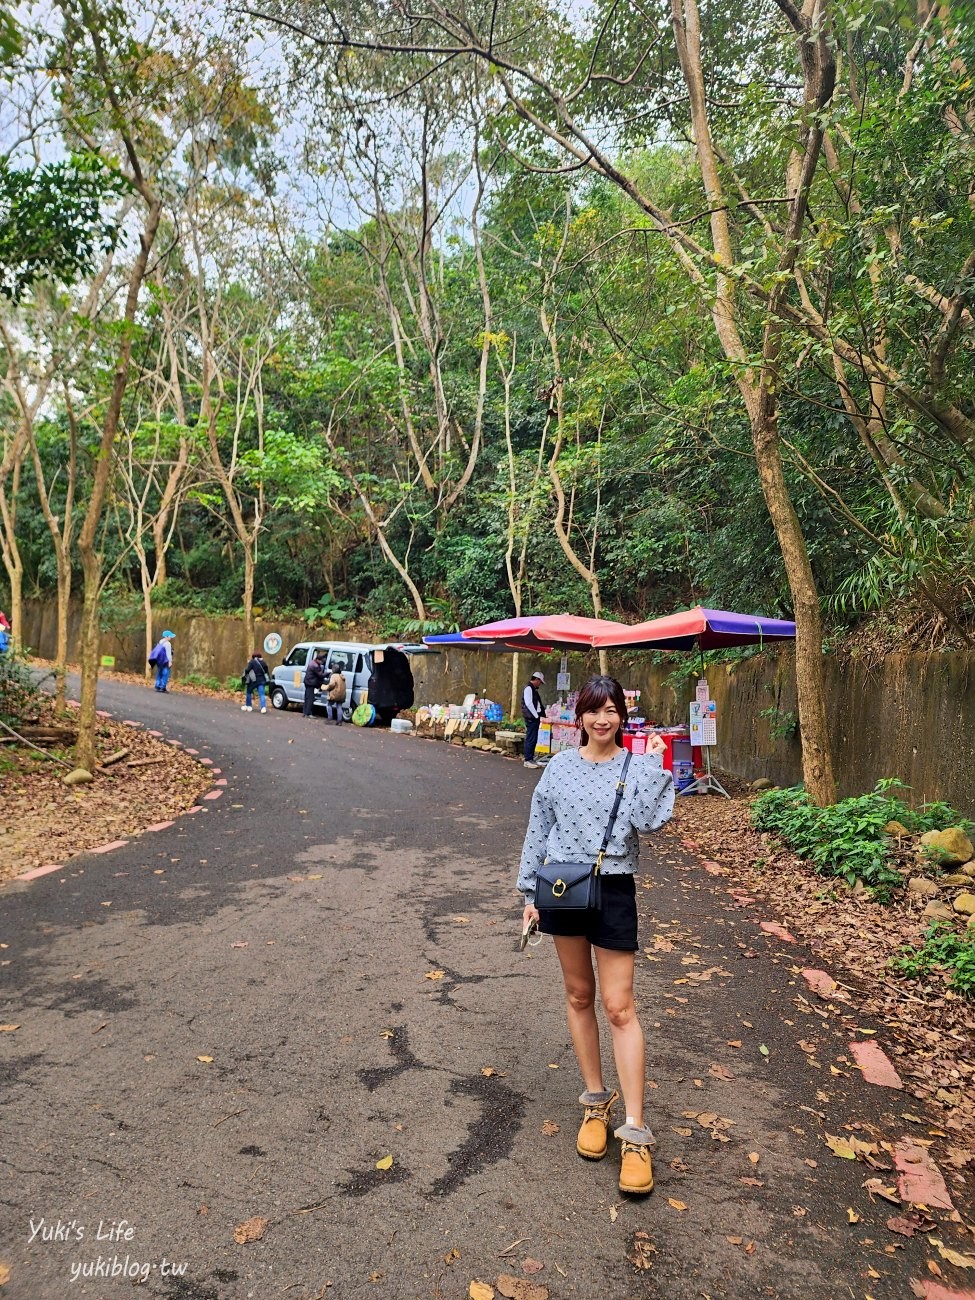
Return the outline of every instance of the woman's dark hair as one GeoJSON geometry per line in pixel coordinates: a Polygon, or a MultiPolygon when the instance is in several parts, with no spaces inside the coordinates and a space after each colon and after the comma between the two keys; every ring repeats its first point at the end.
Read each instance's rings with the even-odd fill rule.
{"type": "MultiPolygon", "coordinates": [[[[584,713],[597,711],[609,702],[614,706],[620,718],[620,723],[615,736],[616,744],[621,747],[627,713],[626,703],[623,688],[618,680],[610,676],[599,675],[591,678],[580,690],[576,704],[576,716],[580,724],[584,713]]],[[[588,744],[588,734],[583,726],[581,734],[582,745],[588,744]]]]}

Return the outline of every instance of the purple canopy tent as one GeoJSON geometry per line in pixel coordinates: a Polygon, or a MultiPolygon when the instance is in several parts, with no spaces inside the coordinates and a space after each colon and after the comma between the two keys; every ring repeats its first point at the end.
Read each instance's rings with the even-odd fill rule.
{"type": "MultiPolygon", "coordinates": [[[[703,674],[705,650],[750,645],[762,646],[796,638],[795,622],[699,607],[627,627],[622,635],[613,634],[599,637],[597,644],[604,648],[678,650],[698,650],[701,656],[701,670],[703,674]]],[[[711,772],[709,748],[704,748],[706,773],[692,782],[681,793],[706,793],[713,790],[730,797],[711,772]]]]}
{"type": "Polygon", "coordinates": [[[629,626],[619,635],[615,631],[598,634],[595,644],[601,648],[659,649],[664,650],[700,650],[768,643],[794,639],[796,634],[795,622],[699,607],[629,626]]]}

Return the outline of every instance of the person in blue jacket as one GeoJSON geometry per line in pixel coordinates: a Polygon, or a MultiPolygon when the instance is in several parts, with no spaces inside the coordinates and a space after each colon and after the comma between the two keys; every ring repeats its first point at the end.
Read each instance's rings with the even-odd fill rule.
{"type": "Polygon", "coordinates": [[[8,650],[10,643],[10,624],[4,612],[0,610],[0,654],[4,653],[8,650]]]}
{"type": "Polygon", "coordinates": [[[170,630],[165,630],[149,657],[149,664],[155,668],[155,690],[166,694],[171,671],[173,658],[172,643],[175,639],[175,633],[170,630]]]}

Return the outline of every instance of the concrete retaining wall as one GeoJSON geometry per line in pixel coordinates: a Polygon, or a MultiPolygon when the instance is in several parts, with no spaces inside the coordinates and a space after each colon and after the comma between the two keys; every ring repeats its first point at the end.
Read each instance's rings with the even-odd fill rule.
{"type": "MultiPolygon", "coordinates": [[[[957,653],[891,655],[876,669],[827,659],[826,670],[838,778],[842,795],[864,792],[884,776],[895,776],[912,788],[914,801],[943,799],[973,816],[975,808],[975,654],[957,653]]],[[[715,765],[746,779],[767,777],[777,784],[791,784],[802,778],[799,738],[774,735],[776,721],[783,727],[796,712],[795,683],[791,650],[762,653],[736,665],[714,665],[707,671],[712,695],[717,700],[720,744],[714,755],[715,765]],[[770,709],[776,711],[772,718],[759,716],[770,709]]],[[[157,634],[165,627],[177,632],[174,685],[185,672],[222,678],[239,674],[248,655],[241,619],[209,617],[186,611],[160,610],[156,623],[157,634]]],[[[509,709],[513,660],[507,655],[453,650],[413,659],[418,703],[459,702],[471,690],[502,702],[509,709]]],[[[611,655],[611,670],[627,687],[640,688],[644,714],[666,724],[685,720],[696,674],[682,677],[680,670],[691,658],[665,666],[652,664],[647,655],[611,655]]],[[[25,607],[25,641],[39,654],[50,659],[55,651],[56,622],[54,604],[28,602],[25,607]]],[[[115,656],[118,669],[140,672],[145,668],[141,625],[103,633],[101,653],[115,656]]],[[[542,665],[548,680],[542,697],[552,700],[558,657],[520,655],[517,678],[523,683],[533,665],[542,665]]],[[[308,627],[257,621],[258,640],[275,630],[284,640],[282,656],[269,658],[273,667],[294,642],[308,638],[308,627]]],[[[569,655],[569,669],[576,686],[598,668],[595,656],[569,655]]],[[[71,645],[77,645],[78,611],[73,611],[71,645]]]]}

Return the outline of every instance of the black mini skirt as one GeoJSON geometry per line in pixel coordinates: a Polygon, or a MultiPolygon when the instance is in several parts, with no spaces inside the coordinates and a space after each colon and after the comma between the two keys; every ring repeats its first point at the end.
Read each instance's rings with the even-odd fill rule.
{"type": "Polygon", "coordinates": [[[637,913],[634,876],[630,874],[605,874],[600,877],[602,904],[600,910],[539,909],[539,928],[543,933],[555,936],[583,937],[592,945],[611,950],[626,951],[637,951],[637,913]]]}

